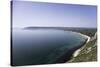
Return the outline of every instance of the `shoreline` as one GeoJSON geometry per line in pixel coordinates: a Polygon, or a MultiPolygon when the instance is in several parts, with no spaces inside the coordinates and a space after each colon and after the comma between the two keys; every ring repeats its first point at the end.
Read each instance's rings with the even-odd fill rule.
{"type": "Polygon", "coordinates": [[[69,50],[57,60],[56,59],[56,63],[63,63],[68,62],[72,60],[71,57],[76,57],[85,46],[85,44],[86,44],[90,41],[90,37],[86,35],[76,32],[70,31],[70,32],[78,34],[83,37],[86,38],[85,41],[86,42],[83,42],[80,46],[74,47],[73,48],[69,50]],[[70,52],[70,53],[69,54],[69,52],[70,52]]]}
{"type": "Polygon", "coordinates": [[[86,45],[90,40],[90,37],[84,34],[76,32],[73,33],[77,33],[82,36],[86,38],[87,38],[87,40],[85,44],[74,52],[72,56],[74,57],[78,56],[78,55],[80,52],[86,45]]]}
{"type": "Polygon", "coordinates": [[[84,46],[85,43],[86,45],[87,40],[86,38],[85,42],[84,42],[79,46],[74,47],[71,49],[64,52],[67,52],[63,54],[65,55],[62,55],[58,60],[57,59],[55,63],[63,63],[67,62],[71,60],[71,57],[73,57],[73,55],[75,52],[75,51],[79,49],[83,46],[84,46]]]}

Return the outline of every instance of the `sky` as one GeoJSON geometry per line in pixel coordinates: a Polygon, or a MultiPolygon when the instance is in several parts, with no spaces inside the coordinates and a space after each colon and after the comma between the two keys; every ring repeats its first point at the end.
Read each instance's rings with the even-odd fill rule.
{"type": "Polygon", "coordinates": [[[86,5],[82,5],[66,4],[52,3],[38,2],[18,1],[13,1],[12,10],[13,10],[12,15],[12,19],[13,27],[21,28],[25,27],[34,26],[38,26],[53,27],[83,27],[88,28],[86,27],[93,28],[97,27],[97,8],[96,6],[86,5]]]}

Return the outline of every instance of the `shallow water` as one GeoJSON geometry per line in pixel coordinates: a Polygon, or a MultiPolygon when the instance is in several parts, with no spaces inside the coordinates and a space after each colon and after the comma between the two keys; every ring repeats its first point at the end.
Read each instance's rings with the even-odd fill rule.
{"type": "Polygon", "coordinates": [[[68,31],[61,30],[49,29],[35,29],[31,30],[19,29],[13,29],[12,34],[12,64],[15,65],[28,65],[33,64],[33,65],[37,64],[41,64],[56,63],[55,61],[59,59],[57,58],[59,58],[67,52],[65,51],[67,51],[73,48],[74,47],[76,47],[82,45],[83,42],[85,42],[86,38],[83,37],[76,33],[75,33],[68,31]]]}

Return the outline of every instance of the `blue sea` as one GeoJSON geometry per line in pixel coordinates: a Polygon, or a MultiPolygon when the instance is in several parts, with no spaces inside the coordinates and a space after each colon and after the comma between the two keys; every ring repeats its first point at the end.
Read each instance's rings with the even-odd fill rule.
{"type": "Polygon", "coordinates": [[[61,30],[49,29],[35,29],[31,30],[21,29],[13,29],[12,32],[12,64],[15,65],[30,65],[45,64],[53,64],[58,62],[62,62],[63,60],[64,59],[60,60],[62,58],[63,58],[64,55],[66,55],[66,57],[64,60],[68,59],[70,52],[71,54],[70,50],[75,48],[76,47],[81,46],[86,40],[86,38],[81,36],[80,34],[79,36],[79,34],[68,31],[61,30]],[[67,55],[66,54],[67,51],[67,55]],[[68,55],[68,58],[67,56],[68,55]]]}

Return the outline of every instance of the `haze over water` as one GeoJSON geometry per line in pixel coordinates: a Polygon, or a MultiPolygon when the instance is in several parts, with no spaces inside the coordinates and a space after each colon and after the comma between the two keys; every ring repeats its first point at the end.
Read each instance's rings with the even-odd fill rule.
{"type": "Polygon", "coordinates": [[[37,64],[56,63],[55,61],[62,56],[69,50],[80,45],[85,42],[86,38],[83,37],[76,33],[74,33],[67,31],[51,29],[45,29],[31,30],[15,29],[13,31],[13,43],[12,41],[13,47],[12,46],[13,50],[13,64],[16,65],[22,65],[33,64],[37,64]]]}

